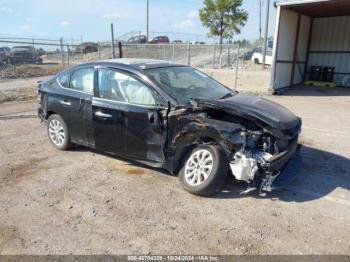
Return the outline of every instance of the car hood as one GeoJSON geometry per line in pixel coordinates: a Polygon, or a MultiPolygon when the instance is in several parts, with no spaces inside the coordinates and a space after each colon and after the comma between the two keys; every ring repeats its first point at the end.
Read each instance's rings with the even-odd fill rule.
{"type": "Polygon", "coordinates": [[[279,129],[286,130],[294,128],[300,124],[300,119],[289,110],[283,106],[262,97],[245,94],[237,93],[230,97],[223,99],[219,100],[203,99],[196,99],[197,106],[202,107],[208,107],[217,108],[225,111],[229,113],[234,113],[242,116],[252,120],[259,120],[275,129],[279,129]]]}

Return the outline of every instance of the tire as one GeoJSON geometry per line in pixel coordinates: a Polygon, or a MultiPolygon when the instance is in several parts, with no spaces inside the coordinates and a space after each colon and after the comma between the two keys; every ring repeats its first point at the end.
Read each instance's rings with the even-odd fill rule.
{"type": "Polygon", "coordinates": [[[70,139],[68,130],[66,125],[64,121],[59,115],[55,114],[53,114],[48,118],[47,127],[47,133],[50,141],[55,148],[61,150],[67,150],[71,148],[73,144],[72,144],[70,139]]]}
{"type": "Polygon", "coordinates": [[[254,61],[255,64],[260,64],[259,61],[259,59],[255,58],[254,61]]]}
{"type": "Polygon", "coordinates": [[[178,177],[180,183],[185,190],[193,194],[201,196],[210,196],[216,193],[222,187],[225,182],[227,174],[228,168],[228,164],[226,159],[223,153],[218,146],[212,145],[200,145],[195,148],[187,153],[184,158],[178,177]],[[197,164],[197,167],[194,168],[196,161],[202,162],[197,158],[204,158],[205,165],[197,164]],[[210,157],[206,154],[210,153],[210,157]],[[207,167],[211,165],[211,169],[207,167]],[[204,173],[207,173],[205,178],[204,173]],[[197,174],[194,172],[197,171],[197,174]]]}

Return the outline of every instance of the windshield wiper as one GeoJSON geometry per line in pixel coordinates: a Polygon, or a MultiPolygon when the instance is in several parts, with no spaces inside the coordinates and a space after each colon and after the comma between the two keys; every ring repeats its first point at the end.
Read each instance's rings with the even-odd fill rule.
{"type": "Polygon", "coordinates": [[[218,99],[220,100],[224,99],[230,97],[234,96],[233,95],[232,93],[228,93],[223,96],[218,99]]]}

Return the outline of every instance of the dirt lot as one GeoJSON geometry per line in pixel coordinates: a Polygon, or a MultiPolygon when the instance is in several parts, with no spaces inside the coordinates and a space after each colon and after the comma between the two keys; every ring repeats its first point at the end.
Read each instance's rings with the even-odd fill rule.
{"type": "MultiPolygon", "coordinates": [[[[45,129],[35,116],[36,101],[19,101],[0,104],[0,254],[148,254],[350,254],[349,224],[350,220],[350,119],[349,114],[350,90],[312,88],[309,92],[294,90],[283,96],[269,98],[286,106],[303,118],[302,149],[303,162],[300,175],[288,189],[262,196],[255,193],[242,197],[238,192],[244,188],[244,184],[235,184],[228,178],[224,191],[211,198],[196,197],[184,191],[177,182],[177,178],[160,171],[147,168],[82,147],[66,152],[57,151],[49,144],[45,129]]],[[[12,81],[0,84],[0,89],[6,85],[9,90],[18,83],[12,81]]],[[[241,86],[249,86],[249,82],[241,81],[241,86]]],[[[247,75],[246,80],[253,79],[247,75]]]]}

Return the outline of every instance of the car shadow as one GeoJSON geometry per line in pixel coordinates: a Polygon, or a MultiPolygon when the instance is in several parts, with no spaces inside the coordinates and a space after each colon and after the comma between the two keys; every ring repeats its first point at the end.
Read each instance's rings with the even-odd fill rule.
{"type": "Polygon", "coordinates": [[[215,198],[222,199],[233,198],[250,197],[277,200],[288,202],[306,202],[321,198],[329,194],[338,188],[350,190],[350,159],[333,153],[306,146],[302,146],[301,150],[302,162],[299,173],[295,180],[286,188],[266,193],[260,194],[257,190],[244,195],[240,194],[248,187],[245,183],[240,182],[236,182],[231,178],[229,176],[223,190],[213,197],[215,198]]]}
{"type": "MultiPolygon", "coordinates": [[[[261,199],[267,199],[278,200],[288,202],[306,202],[321,198],[329,194],[337,188],[341,188],[346,190],[350,190],[350,159],[333,153],[302,145],[300,153],[302,157],[302,162],[299,174],[293,182],[287,188],[261,194],[257,191],[253,191],[247,194],[241,194],[247,187],[247,183],[236,181],[230,173],[227,178],[222,190],[210,198],[223,199],[229,199],[247,197],[261,199]]],[[[92,152],[99,154],[125,162],[135,167],[146,168],[155,171],[164,175],[174,176],[164,169],[157,168],[148,166],[138,162],[126,159],[122,157],[81,146],[76,146],[71,151],[80,152],[92,152]]]]}
{"type": "Polygon", "coordinates": [[[143,168],[155,171],[164,175],[175,176],[166,170],[162,168],[157,167],[153,167],[136,161],[125,158],[121,156],[106,152],[97,150],[92,148],[84,147],[86,146],[77,145],[72,148],[71,151],[76,152],[91,152],[121,161],[127,164],[128,165],[135,167],[143,168]]]}

